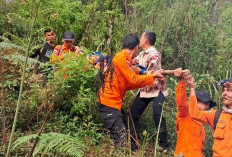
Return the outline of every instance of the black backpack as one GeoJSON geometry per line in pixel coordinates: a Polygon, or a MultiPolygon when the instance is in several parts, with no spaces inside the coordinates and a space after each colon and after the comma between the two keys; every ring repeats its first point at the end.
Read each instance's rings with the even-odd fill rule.
{"type": "Polygon", "coordinates": [[[216,126],[217,124],[222,111],[222,109],[218,109],[215,114],[214,121],[214,125],[213,128],[215,132],[216,126]]]}

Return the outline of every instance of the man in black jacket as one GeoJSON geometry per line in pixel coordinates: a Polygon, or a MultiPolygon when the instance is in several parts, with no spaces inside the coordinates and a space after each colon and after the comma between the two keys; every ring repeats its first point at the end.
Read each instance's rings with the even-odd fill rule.
{"type": "MultiPolygon", "coordinates": [[[[49,62],[50,57],[56,45],[55,46],[56,35],[55,31],[52,29],[46,29],[44,32],[44,37],[46,41],[43,45],[43,46],[37,49],[35,49],[34,53],[31,55],[29,56],[32,58],[38,58],[38,62],[39,61],[43,63],[49,62]]],[[[34,69],[36,73],[40,73],[41,75],[41,83],[43,87],[47,81],[48,70],[49,72],[52,68],[50,67],[46,70],[40,67],[39,63],[36,63],[34,67],[31,69],[34,69]]]]}
{"type": "Polygon", "coordinates": [[[29,56],[32,58],[36,58],[37,56],[39,61],[44,63],[49,61],[49,59],[56,45],[55,44],[56,34],[54,30],[52,29],[46,29],[44,32],[44,37],[46,41],[41,48],[36,49],[32,55],[29,56]]]}

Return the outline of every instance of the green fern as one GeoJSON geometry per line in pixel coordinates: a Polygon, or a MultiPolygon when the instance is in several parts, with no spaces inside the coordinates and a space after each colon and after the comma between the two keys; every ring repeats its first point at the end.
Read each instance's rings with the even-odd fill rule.
{"type": "Polygon", "coordinates": [[[19,139],[14,142],[14,146],[13,149],[17,148],[19,146],[24,144],[25,143],[30,141],[31,140],[36,138],[37,136],[37,134],[30,134],[32,135],[25,136],[18,138],[19,139]]]}
{"type": "Polygon", "coordinates": [[[3,35],[3,37],[8,38],[8,39],[11,38],[10,42],[11,41],[15,41],[13,42],[16,43],[25,47],[27,46],[26,42],[22,39],[15,35],[9,32],[5,32],[3,35]]]}
{"type": "Polygon", "coordinates": [[[3,36],[0,36],[0,40],[3,41],[5,40],[3,36]]]}
{"type": "Polygon", "coordinates": [[[17,44],[13,44],[8,42],[0,42],[0,51],[3,51],[10,48],[18,50],[22,52],[26,52],[26,49],[24,47],[16,45],[17,44]]]}
{"type": "MultiPolygon", "coordinates": [[[[10,60],[8,61],[12,61],[13,64],[19,64],[19,63],[21,64],[25,62],[26,58],[26,57],[20,54],[12,54],[10,55],[6,55],[0,56],[0,58],[10,60]]],[[[41,67],[45,66],[45,64],[40,62],[36,59],[30,58],[28,58],[28,60],[27,64],[29,65],[33,65],[37,63],[40,63],[40,67],[41,67]]]]}
{"type": "MultiPolygon", "coordinates": [[[[82,142],[81,140],[75,137],[68,135],[57,133],[49,133],[45,134],[41,134],[37,146],[34,151],[33,156],[35,156],[39,153],[43,155],[48,153],[51,154],[58,154],[66,156],[72,156],[79,157],[83,156],[83,150],[87,148],[82,142]]],[[[12,148],[16,150],[25,143],[36,138],[37,136],[37,134],[32,134],[32,135],[21,137],[16,140],[13,145],[14,147],[12,148]]]]}

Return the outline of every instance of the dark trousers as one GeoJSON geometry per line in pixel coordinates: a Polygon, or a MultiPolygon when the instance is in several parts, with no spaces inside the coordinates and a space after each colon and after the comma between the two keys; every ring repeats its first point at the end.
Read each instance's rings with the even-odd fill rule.
{"type": "MultiPolygon", "coordinates": [[[[151,101],[153,100],[153,107],[152,105],[153,111],[153,118],[155,122],[156,129],[158,129],[159,122],[160,120],[163,102],[164,102],[165,98],[162,92],[160,92],[158,96],[153,98],[140,98],[140,93],[138,93],[130,109],[130,115],[129,113],[130,118],[130,122],[129,123],[131,135],[133,137],[132,139],[132,146],[136,147],[136,145],[133,145],[135,141],[133,139],[136,139],[135,134],[136,136],[136,131],[137,125],[139,121],[140,117],[143,113],[146,108],[151,101]],[[133,125],[134,122],[134,127],[133,125]]],[[[162,117],[160,128],[159,137],[159,145],[163,148],[167,148],[168,146],[167,140],[166,121],[164,117],[162,117]]]]}
{"type": "Polygon", "coordinates": [[[102,120],[105,128],[109,130],[110,137],[114,142],[114,144],[116,147],[121,146],[125,146],[127,141],[127,132],[124,126],[123,113],[118,110],[114,108],[109,107],[102,104],[98,103],[98,110],[100,114],[102,120]]]}

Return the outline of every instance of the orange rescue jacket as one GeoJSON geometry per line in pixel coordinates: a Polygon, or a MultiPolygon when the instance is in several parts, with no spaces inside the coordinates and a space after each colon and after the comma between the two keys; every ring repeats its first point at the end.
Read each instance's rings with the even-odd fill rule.
{"type": "MultiPolygon", "coordinates": [[[[205,157],[202,153],[203,147],[204,147],[205,137],[205,131],[202,123],[197,121],[192,120],[192,119],[189,114],[189,107],[187,101],[186,87],[186,83],[184,82],[179,81],[177,86],[176,89],[176,100],[177,108],[176,123],[177,141],[176,145],[176,149],[174,153],[174,156],[180,156],[180,154],[185,157],[205,157]]],[[[195,102],[196,104],[197,106],[197,102],[195,102]]]]}
{"type": "Polygon", "coordinates": [[[64,45],[57,45],[54,49],[54,50],[51,56],[50,61],[51,63],[55,63],[56,61],[60,62],[64,60],[64,58],[68,56],[69,57],[73,58],[74,55],[79,55],[76,53],[74,53],[76,50],[74,46],[71,47],[71,49],[66,48],[64,45]]]}
{"type": "Polygon", "coordinates": [[[106,80],[104,86],[104,92],[101,88],[99,92],[100,98],[99,96],[98,102],[106,106],[108,106],[117,109],[121,111],[123,97],[124,97],[127,90],[137,89],[146,85],[154,85],[154,76],[152,75],[138,75],[134,72],[132,68],[131,59],[127,51],[126,50],[122,50],[121,52],[116,53],[116,54],[112,61],[114,67],[113,78],[111,86],[110,85],[110,75],[109,73],[107,77],[106,75],[106,80]]]}
{"type": "MultiPolygon", "coordinates": [[[[232,114],[222,111],[217,123],[216,128],[213,134],[214,139],[213,152],[213,157],[232,157],[232,114]]],[[[197,100],[196,96],[192,96],[191,98],[190,96],[190,114],[192,118],[201,122],[209,125],[213,128],[214,123],[214,119],[216,111],[217,110],[212,110],[207,112],[199,110],[196,103],[198,101],[197,100]]]]}

